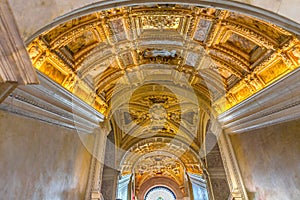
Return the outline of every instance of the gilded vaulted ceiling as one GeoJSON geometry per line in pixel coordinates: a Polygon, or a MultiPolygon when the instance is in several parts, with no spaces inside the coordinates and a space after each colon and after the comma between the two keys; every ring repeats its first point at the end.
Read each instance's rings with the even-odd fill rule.
{"type": "MultiPolygon", "coordinates": [[[[226,111],[295,69],[300,65],[300,42],[295,35],[273,24],[231,11],[180,5],[149,5],[117,8],[97,12],[74,19],[45,32],[28,45],[28,51],[35,68],[103,114],[112,122],[116,135],[116,145],[127,152],[139,152],[133,155],[125,153],[122,165],[122,173],[136,173],[140,181],[147,179],[157,172],[150,164],[145,168],[144,163],[158,163],[160,159],[156,156],[141,158],[146,153],[165,151],[173,155],[175,150],[179,152],[186,151],[175,158],[168,154],[164,156],[164,161],[168,160],[175,165],[180,164],[178,169],[180,173],[184,169],[192,173],[201,173],[200,161],[195,159],[194,152],[199,152],[203,140],[207,122],[210,118],[226,111]],[[182,141],[186,146],[180,144],[161,149],[166,144],[172,145],[172,141],[182,141]]],[[[167,168],[163,168],[165,175],[172,177],[175,172],[167,168]]],[[[176,180],[180,184],[182,179],[178,176],[176,180]]]]}
{"type": "Polygon", "coordinates": [[[221,113],[245,99],[297,67],[299,63],[299,42],[297,38],[287,31],[272,24],[237,13],[223,10],[185,6],[165,5],[143,6],[119,8],[98,12],[69,21],[44,33],[27,47],[35,67],[91,105],[100,112],[108,115],[110,101],[119,79],[129,73],[128,82],[140,83],[147,75],[147,65],[163,69],[162,76],[166,75],[173,76],[178,72],[181,76],[185,76],[197,93],[208,100],[217,112],[221,113]],[[152,54],[156,50],[164,50],[159,54],[152,54]]]}
{"type": "Polygon", "coordinates": [[[153,177],[161,177],[170,178],[176,181],[179,185],[183,187],[184,181],[185,172],[202,175],[202,171],[203,167],[201,163],[200,159],[198,155],[188,144],[181,141],[175,138],[159,137],[149,137],[136,143],[129,148],[126,152],[121,161],[121,166],[120,170],[123,175],[134,173],[135,175],[135,185],[137,190],[145,182],[153,177]]]}
{"type": "Polygon", "coordinates": [[[162,155],[157,155],[153,156],[148,156],[141,159],[139,161],[134,168],[135,176],[136,180],[135,185],[137,189],[145,182],[151,178],[154,177],[164,177],[169,178],[175,180],[182,188],[184,185],[184,177],[185,171],[184,167],[181,162],[177,160],[178,159],[174,156],[162,155]]]}

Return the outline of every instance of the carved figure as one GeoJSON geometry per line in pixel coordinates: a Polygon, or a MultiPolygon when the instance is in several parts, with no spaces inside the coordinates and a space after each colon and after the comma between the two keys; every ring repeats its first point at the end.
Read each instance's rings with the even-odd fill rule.
{"type": "Polygon", "coordinates": [[[164,125],[165,122],[167,118],[167,113],[165,109],[162,105],[158,104],[154,104],[150,109],[149,111],[150,119],[152,123],[153,126],[160,126],[164,125]]]}
{"type": "Polygon", "coordinates": [[[293,55],[297,58],[299,63],[300,63],[300,49],[299,48],[295,48],[293,51],[293,55]]]}
{"type": "Polygon", "coordinates": [[[31,47],[29,51],[29,55],[32,60],[36,58],[39,54],[40,53],[39,48],[37,45],[35,45],[31,47]]]}

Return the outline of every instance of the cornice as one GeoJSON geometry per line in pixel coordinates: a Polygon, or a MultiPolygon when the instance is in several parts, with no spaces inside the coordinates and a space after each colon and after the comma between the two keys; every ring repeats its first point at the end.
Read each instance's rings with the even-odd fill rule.
{"type": "Polygon", "coordinates": [[[157,4],[188,4],[194,6],[207,7],[211,7],[224,9],[231,10],[250,15],[273,23],[299,35],[300,35],[300,31],[299,24],[285,17],[281,16],[277,14],[261,8],[249,5],[239,2],[235,1],[221,0],[216,1],[206,0],[161,0],[157,1],[149,0],[108,0],[104,1],[101,1],[87,5],[81,8],[72,11],[55,19],[55,20],[39,30],[34,34],[26,40],[26,44],[31,43],[37,36],[46,31],[60,24],[80,16],[82,16],[99,11],[100,10],[105,10],[117,7],[138,5],[157,4]]]}
{"type": "Polygon", "coordinates": [[[300,94],[300,85],[299,81],[300,75],[300,70],[298,69],[293,72],[282,79],[263,89],[245,101],[239,104],[227,111],[222,114],[218,117],[219,121],[222,125],[222,127],[226,133],[240,133],[280,123],[297,119],[300,117],[300,102],[299,98],[300,94]]]}
{"type": "Polygon", "coordinates": [[[5,99],[0,105],[0,109],[5,110],[20,115],[67,128],[74,129],[82,133],[92,133],[94,128],[99,127],[99,122],[104,121],[104,116],[84,102],[40,73],[37,73],[41,84],[37,85],[25,86],[20,86],[5,99]]]}

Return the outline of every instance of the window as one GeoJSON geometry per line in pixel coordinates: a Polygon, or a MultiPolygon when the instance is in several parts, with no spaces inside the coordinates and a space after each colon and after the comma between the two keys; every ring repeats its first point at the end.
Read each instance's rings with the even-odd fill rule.
{"type": "Polygon", "coordinates": [[[153,188],[148,191],[145,197],[145,200],[176,200],[176,196],[175,195],[171,190],[166,187],[160,186],[158,186],[153,188]]]}

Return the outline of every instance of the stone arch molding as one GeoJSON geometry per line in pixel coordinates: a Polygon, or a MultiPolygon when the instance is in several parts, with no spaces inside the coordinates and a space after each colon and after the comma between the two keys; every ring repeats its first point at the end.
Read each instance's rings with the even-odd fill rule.
{"type": "Polygon", "coordinates": [[[202,173],[202,167],[203,169],[202,163],[197,153],[189,147],[189,145],[184,143],[181,141],[176,139],[159,137],[152,137],[154,138],[149,138],[142,140],[135,144],[131,146],[123,156],[120,165],[120,171],[126,174],[128,173],[132,173],[137,162],[145,157],[160,155],[164,155],[170,157],[172,157],[180,163],[184,168],[186,170],[192,173],[202,173]]]}
{"type": "MultiPolygon", "coordinates": [[[[205,1],[196,2],[190,1],[188,6],[182,2],[178,4],[151,4],[147,1],[147,7],[138,1],[134,2],[122,1],[117,4],[100,4],[95,4],[64,16],[45,28],[40,35],[28,44],[28,51],[35,68],[104,115],[109,117],[113,107],[112,102],[115,91],[125,91],[136,84],[148,82],[155,92],[157,92],[155,83],[171,84],[183,90],[190,86],[197,99],[200,108],[197,114],[202,115],[202,119],[213,121],[217,116],[250,97],[280,78],[294,70],[299,66],[299,53],[300,43],[296,34],[268,22],[232,11],[238,8],[242,9],[241,4],[229,4],[205,1]],[[230,10],[216,9],[212,5],[226,8],[230,10]],[[184,77],[188,84],[181,84],[184,77]]],[[[124,118],[125,125],[129,125],[134,120],[141,127],[147,122],[155,122],[155,127],[150,127],[151,131],[160,136],[192,141],[191,146],[197,153],[205,137],[204,129],[195,133],[193,138],[185,129],[180,136],[176,128],[183,118],[189,123],[196,127],[198,120],[194,120],[195,115],[190,112],[182,113],[176,108],[167,108],[170,101],[175,98],[163,89],[157,94],[146,93],[142,95],[143,105],[133,101],[135,114],[122,111],[117,115],[124,118]],[[166,111],[164,117],[165,123],[161,123],[160,119],[153,118],[153,113],[143,113],[152,108],[153,104],[160,104],[166,111]]],[[[128,140],[132,145],[138,140],[132,135],[126,134],[123,126],[114,127],[121,142],[120,147],[124,147],[128,140]]],[[[262,18],[267,17],[260,14],[254,9],[249,9],[250,14],[255,14],[262,18]]],[[[212,127],[220,133],[222,132],[216,121],[212,127]]],[[[122,95],[115,103],[122,106],[122,95]]],[[[130,130],[139,130],[137,125],[130,128],[130,130]]],[[[271,15],[274,21],[280,22],[275,16],[271,15]]],[[[141,98],[138,93],[132,100],[141,98]]],[[[127,104],[125,108],[131,106],[127,104]]]]}
{"type": "Polygon", "coordinates": [[[300,22],[300,16],[295,12],[296,6],[288,1],[279,1],[275,2],[271,0],[269,1],[249,1],[245,0],[229,1],[223,0],[215,1],[209,0],[193,1],[189,0],[181,1],[148,1],[150,0],[142,1],[135,0],[133,1],[121,1],[117,0],[101,1],[88,0],[80,1],[79,0],[66,3],[55,0],[50,1],[49,4],[44,5],[40,3],[42,1],[30,0],[28,3],[20,5],[18,0],[9,0],[12,10],[23,38],[29,38],[38,30],[42,30],[40,33],[44,31],[43,27],[48,23],[50,27],[58,24],[56,21],[62,22],[68,20],[77,16],[92,12],[96,10],[115,7],[116,6],[120,6],[145,3],[180,3],[193,4],[201,6],[207,6],[218,7],[224,9],[230,9],[256,16],[260,16],[266,20],[272,21],[274,23],[279,25],[283,23],[290,24],[292,30],[297,26],[295,22],[300,22]],[[42,15],[37,14],[39,9],[45,11],[42,15]],[[279,15],[287,17],[289,19],[281,19],[277,16],[279,15]],[[25,17],[23,16],[31,16],[29,17],[25,17]],[[278,20],[278,23],[274,22],[278,20]]]}
{"type": "MultiPolygon", "coordinates": [[[[169,183],[171,179],[175,183],[177,190],[180,189],[184,193],[186,189],[186,172],[202,175],[203,166],[199,157],[187,144],[185,144],[179,140],[169,138],[157,137],[155,138],[150,138],[142,140],[131,147],[123,157],[120,166],[120,171],[122,175],[133,174],[135,179],[135,190],[138,195],[140,195],[140,191],[146,189],[142,186],[154,177],[161,179],[158,180],[169,180],[165,183],[169,183]]],[[[159,182],[155,181],[153,182],[157,183],[159,182]]],[[[170,187],[170,184],[166,186],[170,187]]]]}
{"type": "Polygon", "coordinates": [[[164,186],[171,189],[175,194],[178,200],[179,200],[183,199],[186,195],[184,191],[181,190],[179,185],[174,181],[172,179],[160,177],[161,178],[153,178],[146,181],[140,188],[138,196],[138,199],[143,199],[148,191],[152,188],[158,186],[164,186]]]}

